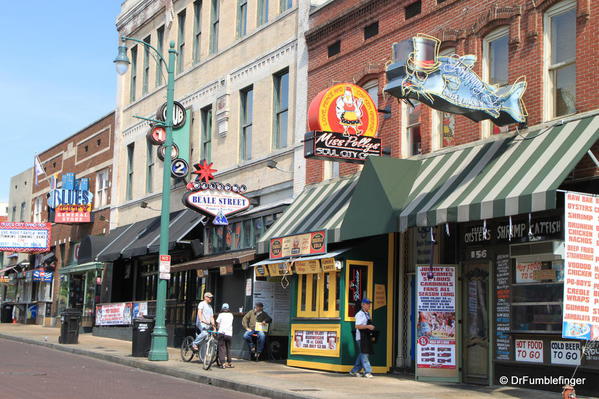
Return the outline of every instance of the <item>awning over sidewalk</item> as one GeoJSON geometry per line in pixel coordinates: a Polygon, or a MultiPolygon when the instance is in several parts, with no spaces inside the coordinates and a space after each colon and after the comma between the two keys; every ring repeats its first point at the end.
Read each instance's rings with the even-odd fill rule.
{"type": "MultiPolygon", "coordinates": [[[[173,249],[177,243],[179,243],[197,226],[203,221],[206,217],[190,209],[185,209],[178,214],[176,218],[171,217],[171,223],[169,229],[169,250],[173,249]]],[[[156,253],[159,251],[160,241],[159,226],[158,228],[158,233],[148,245],[148,253],[156,253]]]]}
{"type": "MultiPolygon", "coordinates": [[[[411,226],[432,226],[448,222],[462,222],[495,218],[551,209],[556,207],[556,190],[599,137],[599,115],[595,115],[570,121],[562,125],[529,132],[524,136],[518,135],[456,148],[439,154],[433,154],[420,160],[420,169],[411,188],[407,204],[399,214],[399,230],[404,231],[411,226]]],[[[397,174],[403,173],[398,164],[395,170],[397,174]]]]}
{"type": "Polygon", "coordinates": [[[190,261],[174,265],[171,266],[171,273],[181,271],[201,269],[209,269],[218,267],[244,263],[254,260],[256,251],[253,249],[249,250],[246,250],[231,252],[210,256],[203,257],[190,261]]]}
{"type": "Polygon", "coordinates": [[[64,267],[58,270],[59,274],[81,273],[98,269],[102,269],[105,263],[99,262],[89,262],[87,263],[64,267]]]}

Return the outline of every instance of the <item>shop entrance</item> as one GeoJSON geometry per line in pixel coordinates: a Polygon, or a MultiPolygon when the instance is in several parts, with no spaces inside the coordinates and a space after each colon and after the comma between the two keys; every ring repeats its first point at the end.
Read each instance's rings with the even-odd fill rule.
{"type": "Polygon", "coordinates": [[[489,385],[490,345],[490,294],[489,263],[463,263],[462,293],[463,297],[462,303],[463,309],[462,339],[463,345],[463,381],[468,383],[489,385]]]}

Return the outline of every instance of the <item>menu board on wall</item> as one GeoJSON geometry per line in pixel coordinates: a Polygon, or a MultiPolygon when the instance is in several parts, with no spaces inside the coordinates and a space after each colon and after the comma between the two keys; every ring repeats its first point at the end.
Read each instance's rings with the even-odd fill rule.
{"type": "Polygon", "coordinates": [[[289,288],[284,289],[278,279],[275,281],[265,281],[255,280],[254,285],[253,304],[260,302],[264,303],[264,310],[273,320],[270,327],[270,335],[287,335],[289,331],[289,319],[290,307],[289,288]]]}
{"type": "Polygon", "coordinates": [[[565,194],[565,273],[562,336],[566,338],[584,339],[588,340],[599,339],[599,217],[599,197],[570,192],[565,194]]]}
{"type": "Polygon", "coordinates": [[[495,350],[495,356],[496,360],[511,360],[512,348],[512,339],[510,335],[511,313],[511,309],[510,305],[511,299],[511,275],[510,258],[508,254],[498,254],[496,260],[496,327],[495,350]]]}
{"type": "Polygon", "coordinates": [[[417,265],[417,302],[418,318],[416,340],[417,368],[417,376],[437,376],[437,373],[429,373],[426,369],[444,369],[450,372],[443,377],[458,376],[456,360],[456,268],[452,266],[441,265],[433,266],[432,271],[430,267],[425,265],[417,265]]]}

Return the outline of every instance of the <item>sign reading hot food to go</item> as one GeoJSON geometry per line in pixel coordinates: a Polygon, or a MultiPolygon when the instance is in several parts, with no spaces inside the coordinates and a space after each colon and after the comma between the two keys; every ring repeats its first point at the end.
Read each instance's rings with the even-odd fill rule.
{"type": "Polygon", "coordinates": [[[50,191],[50,195],[48,199],[48,207],[55,209],[55,214],[54,223],[89,223],[91,220],[91,214],[93,195],[89,190],[89,179],[85,178],[81,179],[75,179],[75,173],[69,173],[62,176],[62,187],[50,191]]]}

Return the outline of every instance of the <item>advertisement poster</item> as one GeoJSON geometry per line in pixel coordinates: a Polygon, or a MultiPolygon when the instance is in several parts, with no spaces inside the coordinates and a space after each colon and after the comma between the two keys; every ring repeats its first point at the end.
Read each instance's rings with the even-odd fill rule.
{"type": "Polygon", "coordinates": [[[130,325],[132,321],[133,304],[130,301],[125,303],[114,303],[99,305],[96,306],[96,325],[100,326],[123,325],[130,325]]]}
{"type": "Polygon", "coordinates": [[[0,222],[0,252],[13,252],[36,253],[41,253],[49,251],[51,223],[32,223],[10,222],[0,222]]]}
{"type": "Polygon", "coordinates": [[[456,271],[455,266],[435,265],[432,269],[428,266],[417,265],[417,305],[418,317],[416,338],[417,356],[417,369],[449,369],[457,371],[456,364],[456,271]]]}
{"type": "Polygon", "coordinates": [[[524,362],[543,363],[543,354],[544,346],[542,340],[521,340],[515,339],[515,360],[518,361],[524,362]]]}
{"type": "Polygon", "coordinates": [[[50,195],[48,199],[48,206],[55,210],[54,223],[89,223],[91,220],[91,214],[93,199],[93,193],[89,191],[89,178],[75,179],[75,174],[71,173],[67,173],[62,176],[62,187],[50,191],[50,195]]]}
{"type": "Polygon", "coordinates": [[[565,266],[562,337],[587,340],[599,339],[599,209],[599,197],[569,192],[565,194],[565,266]]]}
{"type": "Polygon", "coordinates": [[[148,303],[146,302],[134,302],[133,305],[132,315],[132,319],[139,318],[148,315],[148,303]]]}
{"type": "Polygon", "coordinates": [[[276,259],[295,256],[313,255],[326,253],[326,235],[325,231],[318,231],[314,232],[303,234],[270,239],[270,259],[276,259]]]}
{"type": "Polygon", "coordinates": [[[340,325],[300,325],[292,325],[292,339],[291,354],[308,354],[320,356],[339,356],[340,343],[339,341],[340,335],[340,325]]]}
{"type": "Polygon", "coordinates": [[[566,341],[551,341],[551,363],[554,364],[575,365],[577,366],[581,364],[581,347],[580,342],[566,341]]]}

